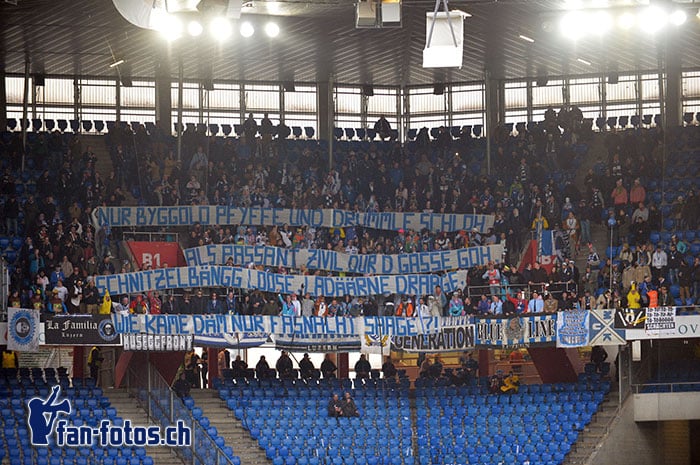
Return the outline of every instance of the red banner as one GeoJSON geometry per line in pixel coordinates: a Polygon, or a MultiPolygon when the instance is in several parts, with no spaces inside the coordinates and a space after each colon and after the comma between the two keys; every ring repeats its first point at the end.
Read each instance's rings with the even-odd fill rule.
{"type": "Polygon", "coordinates": [[[183,254],[178,243],[174,242],[155,242],[127,241],[127,244],[136,261],[140,269],[149,266],[152,268],[175,267],[186,265],[183,254]]]}

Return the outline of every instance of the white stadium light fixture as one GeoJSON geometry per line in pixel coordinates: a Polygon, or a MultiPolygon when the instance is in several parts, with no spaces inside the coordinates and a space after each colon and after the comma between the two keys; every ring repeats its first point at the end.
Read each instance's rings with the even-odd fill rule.
{"type": "Polygon", "coordinates": [[[581,58],[577,58],[577,61],[585,65],[590,66],[591,66],[591,62],[590,62],[586,60],[581,58]]]}
{"type": "Polygon", "coordinates": [[[222,17],[216,17],[211,21],[209,29],[210,34],[215,38],[222,41],[227,39],[231,36],[233,31],[231,23],[226,19],[222,17]]]}
{"type": "Polygon", "coordinates": [[[265,26],[265,31],[268,36],[272,38],[274,38],[278,36],[280,32],[280,28],[279,27],[276,23],[272,22],[268,22],[265,26]]]}
{"type": "Polygon", "coordinates": [[[588,21],[590,28],[595,34],[602,35],[609,32],[613,25],[613,21],[611,16],[608,12],[604,11],[599,11],[589,16],[588,21]]]}
{"type": "Polygon", "coordinates": [[[587,19],[585,14],[577,11],[573,11],[566,14],[561,20],[559,25],[561,34],[572,40],[576,40],[580,38],[584,35],[587,25],[587,19]]]}
{"type": "Polygon", "coordinates": [[[668,20],[668,15],[664,10],[656,6],[651,6],[642,11],[639,17],[639,26],[642,31],[646,33],[654,33],[662,29],[666,24],[668,20]]]}
{"type": "Polygon", "coordinates": [[[159,20],[157,30],[169,41],[173,41],[178,39],[182,34],[183,30],[183,26],[181,21],[175,15],[166,14],[159,20]]]}
{"type": "Polygon", "coordinates": [[[255,30],[253,26],[250,22],[245,22],[241,24],[240,29],[240,33],[243,37],[248,38],[252,36],[254,34],[255,30]]]}
{"type": "Polygon", "coordinates": [[[629,12],[625,12],[619,17],[617,22],[619,27],[624,30],[628,30],[632,28],[635,24],[635,16],[629,12]]]}
{"type": "Polygon", "coordinates": [[[675,10],[674,12],[669,15],[669,19],[670,23],[676,26],[679,26],[685,23],[687,19],[687,15],[685,11],[681,10],[675,10]]]}
{"type": "Polygon", "coordinates": [[[527,36],[521,34],[520,36],[519,34],[519,38],[527,42],[534,43],[535,41],[535,40],[527,36]]]}
{"type": "Polygon", "coordinates": [[[202,34],[203,30],[203,26],[202,25],[199,21],[195,20],[191,20],[188,24],[187,28],[188,34],[194,37],[196,37],[202,34]]]}

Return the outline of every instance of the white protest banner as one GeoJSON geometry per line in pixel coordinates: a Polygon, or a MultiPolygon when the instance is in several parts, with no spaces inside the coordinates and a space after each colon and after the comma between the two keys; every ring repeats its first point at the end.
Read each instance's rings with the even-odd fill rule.
{"type": "Polygon", "coordinates": [[[589,317],[589,310],[569,310],[567,311],[561,311],[557,313],[557,338],[556,343],[557,347],[566,348],[583,347],[589,345],[590,334],[589,317]]]}
{"type": "Polygon", "coordinates": [[[333,272],[346,272],[360,274],[380,274],[384,275],[432,273],[460,269],[466,269],[487,264],[491,262],[500,261],[504,250],[502,244],[442,251],[409,253],[393,255],[379,254],[348,254],[322,249],[289,249],[267,246],[251,246],[227,244],[212,244],[183,250],[188,266],[224,265],[230,258],[235,266],[246,266],[250,264],[274,267],[317,269],[333,272]]]}
{"type": "Polygon", "coordinates": [[[366,333],[399,336],[414,336],[420,334],[437,332],[440,328],[440,320],[436,316],[422,319],[390,316],[382,317],[367,316],[363,317],[307,317],[256,315],[203,315],[131,314],[127,315],[115,314],[111,316],[117,334],[138,334],[216,336],[224,334],[248,333],[267,334],[288,337],[303,337],[329,335],[341,337],[355,337],[359,346],[359,336],[366,333]]]}
{"type": "Polygon", "coordinates": [[[440,320],[440,329],[437,333],[409,336],[393,337],[391,341],[392,349],[397,351],[414,352],[460,352],[474,347],[475,339],[475,326],[472,319],[467,316],[460,316],[458,317],[442,317],[440,320]]]}
{"type": "Polygon", "coordinates": [[[646,308],[645,332],[651,336],[663,337],[664,336],[673,335],[676,330],[676,307],[657,307],[655,308],[646,308]]]}
{"type": "Polygon", "coordinates": [[[412,295],[424,295],[431,294],[439,284],[446,293],[466,287],[466,270],[448,273],[442,276],[430,274],[386,275],[363,277],[330,277],[307,275],[290,275],[273,273],[236,267],[220,266],[194,266],[192,267],[162,268],[131,273],[95,276],[95,285],[102,294],[107,289],[111,295],[140,293],[152,290],[205,287],[218,287],[260,290],[266,292],[288,294],[309,292],[312,296],[341,297],[347,294],[355,296],[365,296],[392,293],[412,295]]]}
{"type": "Polygon", "coordinates": [[[93,213],[93,221],[96,226],[125,227],[152,226],[162,227],[171,226],[188,226],[198,223],[204,225],[221,225],[280,226],[287,225],[338,228],[360,226],[373,229],[398,231],[402,229],[419,231],[423,229],[450,232],[475,229],[484,234],[494,223],[494,215],[459,214],[382,212],[378,213],[328,209],[318,210],[265,208],[261,207],[195,206],[150,206],[128,207],[97,207],[93,213]]]}

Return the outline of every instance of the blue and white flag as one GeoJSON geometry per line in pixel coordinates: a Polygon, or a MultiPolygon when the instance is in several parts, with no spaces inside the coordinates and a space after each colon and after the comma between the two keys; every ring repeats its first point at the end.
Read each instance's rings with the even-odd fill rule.
{"type": "Polygon", "coordinates": [[[40,338],[40,315],[38,310],[33,309],[8,308],[8,325],[7,348],[12,351],[33,352],[37,352],[40,338]]]}
{"type": "Polygon", "coordinates": [[[573,310],[569,311],[561,311],[557,313],[557,334],[556,346],[562,348],[570,348],[588,346],[590,337],[589,318],[589,311],[585,310],[573,310]]]}

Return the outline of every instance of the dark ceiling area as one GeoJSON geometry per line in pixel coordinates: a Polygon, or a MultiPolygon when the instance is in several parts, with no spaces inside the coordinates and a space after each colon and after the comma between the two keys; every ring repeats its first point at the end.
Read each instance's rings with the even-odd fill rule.
{"type": "Polygon", "coordinates": [[[271,18],[268,13],[273,12],[282,32],[278,38],[270,39],[259,33],[247,39],[235,34],[222,44],[203,37],[195,39],[185,36],[169,45],[157,32],[138,28],[122,18],[110,0],[18,0],[18,5],[0,4],[0,58],[7,73],[23,73],[26,56],[30,61],[31,71],[53,75],[116,76],[116,70],[108,66],[119,58],[124,60],[133,77],[152,78],[162,70],[176,77],[180,58],[186,79],[319,82],[328,81],[330,76],[338,83],[386,85],[412,85],[483,80],[486,72],[498,79],[577,74],[587,74],[658,69],[662,52],[665,60],[679,60],[683,67],[700,67],[700,22],[689,9],[690,20],[674,34],[659,33],[655,36],[634,31],[572,42],[561,37],[554,19],[562,12],[562,1],[546,0],[538,1],[450,2],[450,9],[460,9],[473,15],[465,20],[464,63],[462,69],[422,69],[422,54],[425,43],[425,13],[433,8],[434,1],[403,0],[403,27],[390,29],[354,29],[354,2],[350,0],[254,2],[244,9],[245,17],[260,25],[271,18]],[[534,44],[521,39],[520,34],[533,38],[534,44]]]}

